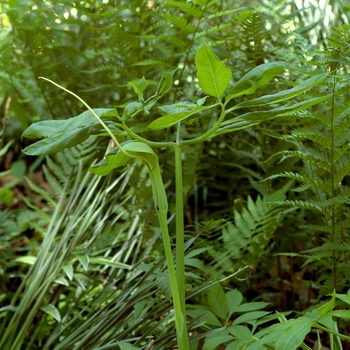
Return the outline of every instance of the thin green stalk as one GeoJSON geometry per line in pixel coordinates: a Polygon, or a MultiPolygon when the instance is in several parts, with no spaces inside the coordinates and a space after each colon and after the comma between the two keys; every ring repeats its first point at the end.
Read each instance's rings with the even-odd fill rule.
{"type": "MultiPolygon", "coordinates": [[[[335,188],[336,184],[334,184],[335,171],[334,162],[334,154],[335,150],[334,139],[334,115],[335,97],[336,79],[334,76],[333,87],[332,103],[331,114],[331,123],[330,127],[331,131],[331,148],[330,152],[331,174],[331,183],[332,187],[331,198],[333,199],[335,196],[335,188]]],[[[335,206],[333,203],[331,206],[331,240],[334,244],[336,240],[335,224],[336,226],[335,219],[335,206]]],[[[336,280],[337,270],[335,250],[332,248],[332,255],[333,277],[333,287],[336,291],[336,280]]]]}
{"type": "Polygon", "coordinates": [[[189,346],[186,321],[185,313],[183,311],[179,287],[177,280],[177,276],[173,259],[167,221],[168,205],[167,198],[162,179],[159,166],[149,169],[152,183],[153,195],[156,209],[161,229],[169,275],[171,289],[174,307],[177,336],[178,348],[182,350],[189,350],[189,346]]]}
{"type": "Polygon", "coordinates": [[[178,123],[177,128],[177,132],[175,152],[175,181],[176,203],[176,264],[177,280],[180,296],[181,308],[184,315],[186,314],[185,305],[185,257],[184,250],[185,252],[184,233],[184,211],[183,184],[182,161],[182,150],[183,148],[180,144],[180,137],[181,125],[182,124],[178,123]]]}
{"type": "Polygon", "coordinates": [[[221,111],[220,116],[218,120],[212,128],[211,128],[206,132],[200,136],[190,140],[185,140],[180,142],[180,144],[184,146],[185,145],[197,144],[198,143],[203,142],[210,138],[210,137],[214,132],[220,128],[221,124],[224,119],[226,115],[225,105],[221,102],[217,103],[221,106],[221,111]]]}
{"type": "Polygon", "coordinates": [[[125,121],[122,121],[122,127],[130,137],[137,141],[142,142],[146,144],[151,147],[156,148],[169,147],[174,148],[174,143],[172,142],[157,142],[148,140],[140,136],[132,131],[125,123],[125,121]]]}

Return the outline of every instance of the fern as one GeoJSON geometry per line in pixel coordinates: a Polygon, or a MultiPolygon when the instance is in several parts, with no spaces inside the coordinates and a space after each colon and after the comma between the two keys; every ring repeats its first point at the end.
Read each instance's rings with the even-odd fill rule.
{"type": "MultiPolygon", "coordinates": [[[[322,293],[329,288],[341,289],[344,285],[345,279],[349,277],[341,266],[346,266],[349,259],[348,235],[349,221],[347,217],[349,201],[346,194],[349,190],[344,182],[350,172],[349,139],[350,134],[349,129],[350,122],[348,116],[349,106],[348,79],[341,74],[348,69],[350,53],[348,42],[350,30],[350,26],[341,26],[332,31],[333,37],[327,39],[330,45],[317,60],[317,67],[321,67],[321,62],[329,69],[333,69],[333,74],[319,90],[319,94],[328,91],[332,92],[332,99],[307,114],[303,114],[302,123],[288,135],[281,138],[291,143],[295,149],[278,152],[274,156],[282,156],[282,161],[294,156],[304,162],[298,173],[294,171],[278,173],[270,176],[270,180],[284,177],[293,179],[301,186],[294,191],[300,195],[295,199],[290,199],[279,202],[283,205],[294,206],[309,213],[315,211],[322,214],[324,225],[320,225],[319,216],[315,217],[315,222],[303,227],[314,230],[315,237],[323,236],[325,241],[321,246],[308,250],[309,255],[307,262],[321,263],[328,269],[332,271],[332,283],[328,283],[325,275],[317,281],[322,285],[322,293]]],[[[314,91],[313,96],[318,94],[314,91]]]]}
{"type": "Polygon", "coordinates": [[[223,244],[220,252],[216,251],[214,247],[210,248],[209,252],[216,262],[215,269],[220,265],[223,271],[233,271],[243,265],[251,265],[256,267],[259,263],[266,250],[283,219],[289,212],[295,209],[285,210],[280,203],[283,200],[292,182],[288,182],[284,187],[270,195],[262,197],[258,196],[255,202],[248,196],[247,207],[243,207],[240,211],[234,209],[233,216],[233,223],[229,222],[223,229],[222,237],[223,244]]]}
{"type": "Polygon", "coordinates": [[[240,13],[236,15],[236,19],[240,24],[242,28],[241,40],[243,45],[244,45],[243,50],[248,60],[252,62],[256,65],[263,63],[263,59],[266,55],[264,51],[264,42],[267,38],[266,21],[262,19],[261,14],[252,10],[248,10],[240,13]]]}

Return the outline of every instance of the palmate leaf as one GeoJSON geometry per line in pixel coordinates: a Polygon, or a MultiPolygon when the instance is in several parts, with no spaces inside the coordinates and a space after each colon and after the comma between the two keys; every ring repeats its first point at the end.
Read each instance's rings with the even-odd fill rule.
{"type": "Polygon", "coordinates": [[[229,68],[224,65],[219,59],[215,57],[214,53],[212,51],[207,45],[203,45],[199,50],[196,55],[195,61],[197,70],[197,75],[200,84],[204,92],[208,93],[210,95],[220,99],[222,95],[226,89],[232,76],[232,73],[229,68]]]}

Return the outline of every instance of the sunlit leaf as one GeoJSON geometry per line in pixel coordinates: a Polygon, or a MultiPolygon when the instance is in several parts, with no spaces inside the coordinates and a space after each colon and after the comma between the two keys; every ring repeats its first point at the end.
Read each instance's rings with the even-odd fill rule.
{"type": "Polygon", "coordinates": [[[326,74],[317,75],[310,78],[304,81],[298,85],[290,89],[282,91],[278,93],[270,95],[265,95],[261,97],[243,102],[236,105],[234,109],[261,106],[268,105],[266,104],[281,102],[296,96],[313,87],[321,83],[328,75],[328,73],[324,73],[326,74]]]}
{"type": "Polygon", "coordinates": [[[236,83],[229,92],[225,99],[226,103],[233,98],[243,95],[249,95],[254,93],[258,88],[263,86],[269,83],[277,74],[281,73],[286,66],[285,62],[273,62],[260,65],[251,70],[236,83]]]}
{"type": "Polygon", "coordinates": [[[155,130],[158,130],[170,127],[178,123],[187,119],[193,115],[202,111],[212,108],[214,106],[198,106],[187,112],[182,112],[170,114],[159,118],[155,120],[151,123],[149,124],[148,128],[155,130]]]}
{"type": "Polygon", "coordinates": [[[217,58],[215,56],[211,49],[207,45],[203,45],[199,50],[196,55],[195,61],[197,70],[197,75],[200,84],[204,92],[219,99],[225,91],[227,87],[232,76],[231,70],[227,67],[217,58]]]}

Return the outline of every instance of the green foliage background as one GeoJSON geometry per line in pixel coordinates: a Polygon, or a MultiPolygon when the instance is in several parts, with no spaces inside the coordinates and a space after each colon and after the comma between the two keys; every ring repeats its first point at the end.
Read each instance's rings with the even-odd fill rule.
{"type": "MultiPolygon", "coordinates": [[[[136,163],[101,180],[82,180],[90,164],[103,156],[110,139],[91,137],[82,144],[53,156],[35,158],[23,155],[20,150],[31,143],[20,136],[28,126],[37,121],[66,119],[80,114],[86,109],[78,102],[38,77],[47,77],[81,96],[93,108],[115,108],[121,112],[129,102],[138,102],[134,87],[143,76],[149,83],[144,98],[151,98],[164,72],[173,72],[174,85],[161,101],[163,106],[179,101],[195,103],[203,97],[196,73],[195,54],[206,43],[233,73],[231,85],[256,66],[270,62],[285,62],[286,70],[253,94],[254,98],[290,89],[318,73],[333,72],[322,84],[296,98],[297,102],[331,94],[327,100],[304,111],[270,120],[250,128],[220,135],[201,145],[187,146],[184,157],[185,216],[188,240],[186,262],[188,303],[192,304],[190,328],[194,333],[193,347],[213,349],[220,344],[230,345],[237,328],[219,342],[211,343],[210,332],[237,317],[236,309],[219,310],[213,294],[229,300],[230,292],[237,291],[247,304],[255,302],[269,303],[271,310],[307,312],[321,305],[330,292],[347,293],[349,277],[349,126],[349,9],[340,1],[329,1],[328,10],[308,1],[173,1],[61,1],[5,0],[0,3],[0,120],[0,210],[0,330],[11,324],[11,309],[23,303],[21,282],[34,276],[26,257],[39,257],[46,237],[53,237],[47,248],[53,261],[60,261],[58,270],[48,272],[55,275],[56,283],[53,291],[42,298],[43,304],[29,330],[32,336],[23,335],[23,348],[86,349],[119,348],[145,348],[156,338],[155,349],[166,349],[174,345],[174,327],[158,227],[151,201],[151,188],[144,165],[136,163]],[[120,266],[99,259],[102,275],[84,260],[85,255],[95,259],[110,258],[120,266]],[[70,229],[78,232],[76,241],[69,238],[66,248],[55,245],[70,229]],[[56,327],[57,315],[43,305],[59,305],[60,321],[66,322],[63,331],[56,327]],[[93,322],[98,323],[106,332],[97,339],[88,331],[93,322]],[[224,291],[207,292],[210,282],[221,280],[224,291]],[[83,214],[91,220],[78,221],[80,229],[71,220],[83,214]],[[83,197],[81,212],[74,212],[74,203],[83,197]],[[129,266],[142,266],[136,271],[125,274],[129,266]],[[247,265],[235,278],[224,279],[247,265]],[[46,179],[35,183],[37,173],[46,179]],[[140,286],[137,293],[132,295],[134,285],[140,286]],[[63,210],[72,207],[73,215],[63,210]],[[209,312],[205,316],[195,308],[209,312]],[[124,304],[117,299],[123,295],[124,304]],[[117,186],[116,194],[109,194],[117,186]]],[[[145,127],[159,116],[159,111],[152,109],[149,114],[141,113],[130,122],[133,131],[157,141],[175,139],[175,128],[151,131],[145,127]]],[[[158,153],[170,204],[170,229],[174,212],[174,167],[170,151],[160,149],[158,153]]],[[[186,137],[201,135],[218,118],[219,111],[210,109],[186,124],[186,137]]],[[[265,107],[249,107],[231,112],[230,119],[265,107]]],[[[346,334],[349,328],[345,316],[336,326],[346,334]]],[[[242,94],[232,101],[233,106],[250,98],[242,94]]],[[[266,314],[256,314],[254,318],[272,322],[266,314]]],[[[335,341],[322,339],[330,347],[342,346],[335,341]]],[[[29,311],[35,301],[26,300],[29,311]]],[[[20,349],[16,344],[3,349],[20,349]]],[[[257,331],[264,327],[254,324],[257,331]]],[[[128,139],[121,133],[121,141],[128,139]]]]}

